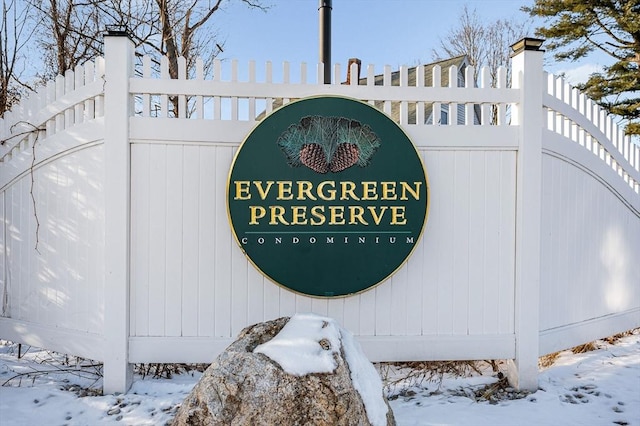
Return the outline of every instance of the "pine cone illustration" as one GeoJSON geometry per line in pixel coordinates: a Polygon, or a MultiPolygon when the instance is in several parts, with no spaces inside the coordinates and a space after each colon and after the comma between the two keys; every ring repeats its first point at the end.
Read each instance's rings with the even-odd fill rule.
{"type": "Polygon", "coordinates": [[[304,145],[300,151],[300,160],[304,165],[318,173],[324,174],[329,171],[329,165],[326,160],[325,154],[322,146],[316,143],[313,143],[304,145]]]}
{"type": "Polygon", "coordinates": [[[291,125],[279,137],[277,143],[287,158],[289,164],[293,167],[305,166],[318,173],[324,174],[330,172],[337,173],[356,165],[365,168],[380,145],[380,140],[368,125],[364,125],[358,121],[340,117],[306,116],[301,119],[299,123],[291,125]]]}
{"type": "Polygon", "coordinates": [[[358,162],[359,154],[359,150],[357,144],[347,143],[343,143],[338,146],[331,160],[329,167],[331,171],[335,173],[340,172],[352,166],[358,162]]]}

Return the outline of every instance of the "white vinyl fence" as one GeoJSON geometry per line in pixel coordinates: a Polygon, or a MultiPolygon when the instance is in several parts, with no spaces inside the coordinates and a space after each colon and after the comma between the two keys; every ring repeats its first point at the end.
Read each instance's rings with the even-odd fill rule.
{"type": "Polygon", "coordinates": [[[366,68],[360,80],[354,64],[350,85],[340,84],[345,74],[336,64],[333,84],[320,84],[323,69],[302,67],[294,73],[287,62],[277,74],[268,63],[259,82],[255,63],[242,70],[236,62],[215,64],[212,78],[205,78],[201,63],[191,79],[182,60],[179,79],[169,80],[165,59],[157,75],[146,57],[136,72],[133,45],[125,36],[105,36],[105,56],[62,76],[6,114],[0,122],[0,251],[0,338],[104,361],[104,392],[126,391],[131,381],[131,363],[172,362],[210,362],[249,324],[303,311],[332,316],[356,335],[371,361],[493,359],[511,359],[510,381],[522,389],[537,389],[537,356],[640,326],[640,151],[598,106],[561,80],[542,71],[542,50],[517,51],[513,59],[514,87],[507,87],[503,71],[497,87],[489,87],[488,73],[482,69],[480,87],[472,85],[473,68],[466,68],[468,87],[441,87],[441,70],[433,69],[433,86],[425,87],[424,68],[400,68],[399,85],[392,85],[392,69],[366,68]],[[371,103],[394,117],[414,142],[424,162],[430,180],[431,206],[425,231],[411,258],[395,275],[377,287],[351,297],[325,300],[297,295],[268,281],[248,262],[232,238],[225,205],[229,168],[238,146],[261,117],[280,105],[303,97],[328,94],[351,97],[371,103]],[[426,115],[443,107],[449,111],[449,125],[440,125],[426,115]],[[412,71],[417,77],[415,86],[407,84],[412,71]],[[383,74],[383,85],[375,84],[375,74],[383,74]]]}

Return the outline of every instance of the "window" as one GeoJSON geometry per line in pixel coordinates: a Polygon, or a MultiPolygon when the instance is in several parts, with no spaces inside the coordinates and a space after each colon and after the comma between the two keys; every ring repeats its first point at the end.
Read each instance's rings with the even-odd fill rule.
{"type": "Polygon", "coordinates": [[[438,124],[442,125],[446,125],[448,124],[449,106],[448,104],[443,104],[441,107],[441,111],[440,120],[438,124]]]}

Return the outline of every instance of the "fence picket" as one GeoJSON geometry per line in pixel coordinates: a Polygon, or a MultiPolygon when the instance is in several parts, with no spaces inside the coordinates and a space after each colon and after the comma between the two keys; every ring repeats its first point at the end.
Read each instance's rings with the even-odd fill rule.
{"type": "Polygon", "coordinates": [[[285,84],[290,84],[291,80],[290,79],[290,64],[288,61],[284,61],[283,64],[283,79],[282,83],[285,84]]]}
{"type": "Polygon", "coordinates": [[[204,63],[202,58],[197,56],[195,64],[195,79],[200,81],[205,79],[204,78],[205,71],[204,68],[204,63]]]}
{"type": "MultiPolygon", "coordinates": [[[[95,81],[99,81],[101,78],[104,82],[105,68],[105,62],[103,57],[97,57],[95,63],[95,81]]],[[[98,94],[95,98],[94,104],[94,108],[95,118],[104,116],[104,94],[98,94]]]]}
{"type": "Polygon", "coordinates": [[[213,80],[214,82],[218,82],[222,81],[221,72],[221,63],[220,59],[214,59],[213,66],[213,80]]]}
{"type": "MultiPolygon", "coordinates": [[[[400,102],[399,109],[399,120],[401,125],[405,125],[408,124],[408,102],[404,100],[400,102]]],[[[405,66],[400,66],[400,87],[408,87],[408,68],[405,66]]]]}
{"type": "MultiPolygon", "coordinates": [[[[500,126],[508,124],[506,119],[507,109],[507,104],[504,102],[498,102],[497,107],[497,116],[495,122],[496,125],[500,126]]],[[[507,88],[507,69],[503,66],[499,66],[497,72],[497,77],[496,88],[501,89],[507,88]]]]}
{"type": "MultiPolygon", "coordinates": [[[[187,106],[186,95],[180,94],[178,97],[178,114],[177,114],[179,118],[187,118],[187,106]]],[[[182,57],[178,57],[178,79],[183,80],[187,80],[186,58],[182,57]]]]}
{"type": "Polygon", "coordinates": [[[233,96],[235,97],[231,97],[231,120],[234,121],[238,121],[239,114],[238,101],[238,97],[233,96]]]}
{"type": "MultiPolygon", "coordinates": [[[[473,88],[475,85],[475,81],[474,77],[475,69],[472,65],[465,68],[465,88],[473,88]]],[[[465,109],[465,125],[474,125],[474,104],[470,103],[467,103],[464,105],[465,109]]]]}
{"type": "MultiPolygon", "coordinates": [[[[64,93],[69,94],[74,91],[75,75],[73,70],[66,70],[64,77],[64,93]]],[[[64,114],[65,128],[70,128],[75,124],[74,108],[66,108],[64,114]]]]}
{"type": "MultiPolygon", "coordinates": [[[[599,116],[600,129],[605,135],[605,137],[609,138],[610,134],[607,130],[607,113],[604,109],[599,107],[599,116]]],[[[600,152],[599,153],[599,157],[603,160],[605,160],[605,153],[606,151],[604,147],[602,142],[600,142],[599,145],[600,152]]]]}
{"type": "Polygon", "coordinates": [[[300,84],[306,85],[307,83],[307,64],[304,62],[303,61],[300,65],[300,84]]]}
{"type": "MultiPolygon", "coordinates": [[[[170,117],[169,110],[168,98],[168,94],[160,94],[159,113],[158,117],[165,118],[170,117]]],[[[169,70],[168,58],[166,56],[162,56],[160,63],[160,78],[164,80],[170,79],[169,70]]]]}
{"type": "Polygon", "coordinates": [[[337,63],[334,66],[334,73],[332,85],[333,84],[337,85],[341,84],[342,78],[341,64],[337,63]]]}
{"type": "MultiPolygon", "coordinates": [[[[290,66],[289,62],[285,61],[284,63],[283,61],[283,84],[290,84],[290,66]]],[[[289,103],[290,99],[288,97],[284,97],[286,98],[283,98],[283,105],[289,103]]]]}
{"type": "MultiPolygon", "coordinates": [[[[558,100],[563,101],[563,88],[562,79],[559,77],[555,77],[555,84],[554,95],[558,100]]],[[[563,116],[556,110],[555,117],[555,127],[557,133],[562,134],[563,130],[563,121],[564,123],[563,116]]]]}
{"type": "MultiPolygon", "coordinates": [[[[431,125],[441,125],[442,106],[440,102],[434,102],[432,106],[432,111],[431,115],[432,119],[431,125]]],[[[435,65],[432,70],[432,87],[437,88],[441,88],[441,68],[439,65],[435,65]]]]}
{"type": "MultiPolygon", "coordinates": [[[[485,102],[480,105],[480,119],[481,125],[487,125],[491,124],[491,111],[492,105],[485,102]]],[[[491,81],[489,67],[483,66],[480,71],[480,87],[483,89],[491,89],[491,81]]]]}
{"type": "MultiPolygon", "coordinates": [[[[47,106],[55,101],[55,95],[56,91],[55,84],[55,80],[52,80],[47,83],[46,88],[46,101],[43,107],[47,106]]],[[[48,137],[54,134],[56,129],[56,124],[55,117],[52,117],[46,121],[46,127],[47,137],[48,137]]]]}
{"type": "MultiPolygon", "coordinates": [[[[195,102],[194,107],[195,117],[202,119],[204,118],[204,99],[202,95],[199,94],[195,96],[195,102]]],[[[196,80],[200,81],[204,81],[204,64],[202,58],[197,58],[196,63],[196,72],[195,76],[196,80]]]]}
{"type": "MultiPolygon", "coordinates": [[[[95,119],[95,101],[92,97],[84,101],[83,116],[83,121],[89,121],[95,119]]],[[[95,66],[94,62],[90,61],[84,65],[84,85],[86,86],[94,82],[95,76],[95,66]]]]}
{"type": "MultiPolygon", "coordinates": [[[[579,91],[575,88],[571,88],[571,107],[575,110],[579,110],[579,91]]],[[[573,142],[578,142],[578,125],[574,121],[570,120],[570,137],[573,142]]]]}
{"type": "MultiPolygon", "coordinates": [[[[545,108],[546,112],[546,119],[547,121],[546,126],[548,130],[555,131],[555,111],[550,107],[545,108]]],[[[546,92],[549,96],[554,97],[554,89],[555,87],[553,74],[544,72],[546,83],[546,92]]]]}
{"type": "Polygon", "coordinates": [[[359,85],[358,64],[354,62],[348,67],[347,72],[349,73],[350,79],[349,77],[350,85],[354,86],[355,85],[359,85]]]}
{"type": "MultiPolygon", "coordinates": [[[[143,93],[141,97],[141,108],[143,117],[151,117],[151,95],[148,93],[143,93]]],[[[151,56],[145,55],[142,59],[142,78],[151,78],[151,56]]]]}
{"type": "MultiPolygon", "coordinates": [[[[384,68],[383,82],[383,86],[388,87],[392,86],[391,68],[389,65],[385,65],[384,68]]],[[[391,115],[391,101],[387,100],[386,99],[383,103],[383,110],[387,115],[391,115]]]]}
{"type": "MultiPolygon", "coordinates": [[[[562,99],[565,104],[571,106],[571,88],[569,84],[562,78],[560,80],[562,84],[562,99]]],[[[563,126],[562,135],[570,140],[571,137],[571,123],[568,117],[563,116],[563,126]]]]}
{"type": "MultiPolygon", "coordinates": [[[[55,80],[55,84],[54,99],[57,101],[61,99],[64,94],[65,84],[65,80],[62,75],[58,75],[55,80]]],[[[63,131],[65,128],[65,119],[64,112],[56,114],[55,119],[55,132],[57,133],[63,131]]]]}
{"type": "MultiPolygon", "coordinates": [[[[74,84],[76,90],[84,86],[84,72],[85,68],[81,65],[76,65],[74,73],[75,79],[74,84]]],[[[73,110],[74,112],[74,122],[78,124],[83,123],[84,119],[84,103],[76,103],[73,110]]]]}
{"type": "Polygon", "coordinates": [[[370,64],[368,64],[367,69],[367,78],[366,85],[370,87],[375,85],[375,69],[374,65],[370,64]]]}
{"type": "MultiPolygon", "coordinates": [[[[448,105],[449,112],[448,121],[448,125],[458,125],[458,112],[457,103],[450,102],[448,105]]],[[[458,69],[456,65],[452,65],[448,70],[449,74],[449,86],[447,87],[454,88],[458,88],[458,69]]]]}
{"type": "MultiPolygon", "coordinates": [[[[416,125],[423,125],[426,123],[425,112],[425,101],[418,101],[416,105],[416,125]]],[[[424,65],[421,64],[416,67],[416,87],[425,87],[425,74],[424,65]]]]}
{"type": "MultiPolygon", "coordinates": [[[[578,98],[578,111],[581,115],[586,117],[587,106],[586,102],[587,98],[583,93],[579,93],[578,98]]],[[[585,148],[585,130],[583,126],[578,126],[578,141],[581,146],[585,148]]]]}

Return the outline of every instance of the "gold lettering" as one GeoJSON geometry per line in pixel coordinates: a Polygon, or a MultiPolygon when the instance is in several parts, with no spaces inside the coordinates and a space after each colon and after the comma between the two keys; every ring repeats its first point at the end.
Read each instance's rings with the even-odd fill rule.
{"type": "Polygon", "coordinates": [[[323,181],[318,185],[317,190],[318,196],[322,199],[326,201],[332,201],[336,199],[336,191],[335,189],[331,189],[327,191],[327,193],[324,192],[324,187],[327,186],[332,187],[330,188],[335,188],[335,181],[323,181]]]}
{"type": "Polygon", "coordinates": [[[298,193],[297,200],[304,200],[308,198],[312,200],[317,200],[317,198],[310,192],[313,188],[313,183],[309,181],[299,181],[297,182],[298,188],[298,193]]]}
{"type": "Polygon", "coordinates": [[[380,225],[381,220],[385,213],[388,208],[387,206],[381,206],[380,209],[380,213],[379,215],[377,214],[375,206],[368,206],[368,209],[370,212],[375,224],[380,225]]]}
{"type": "Polygon", "coordinates": [[[373,181],[364,181],[360,183],[362,183],[362,187],[363,191],[362,200],[376,200],[378,199],[377,190],[377,182],[373,181]]]}
{"type": "Polygon", "coordinates": [[[234,181],[236,189],[235,193],[234,200],[247,200],[251,198],[251,195],[249,191],[250,182],[248,181],[234,181]]]}
{"type": "Polygon", "coordinates": [[[313,206],[311,209],[311,216],[312,214],[313,218],[311,218],[310,223],[312,226],[316,226],[324,224],[326,222],[326,218],[324,214],[325,208],[324,210],[324,206],[313,206]]]}
{"type": "Polygon", "coordinates": [[[307,224],[306,211],[307,207],[305,206],[293,206],[291,207],[292,211],[292,218],[291,225],[303,225],[307,224]]]}
{"type": "Polygon", "coordinates": [[[284,217],[285,209],[283,206],[269,206],[270,212],[270,220],[269,225],[276,225],[279,223],[278,222],[283,224],[285,225],[289,225],[289,224],[284,217]]]}
{"type": "Polygon", "coordinates": [[[401,196],[400,200],[408,200],[407,193],[408,192],[412,195],[415,200],[419,200],[419,195],[421,184],[423,182],[413,182],[415,188],[411,188],[410,184],[409,183],[402,181],[404,182],[400,182],[400,183],[402,190],[401,196]]]}
{"type": "Polygon", "coordinates": [[[265,200],[270,190],[270,189],[274,183],[274,181],[267,181],[267,184],[266,188],[263,188],[262,183],[262,181],[253,181],[254,186],[255,186],[259,193],[261,200],[265,200]]]}
{"type": "Polygon", "coordinates": [[[277,182],[278,188],[278,195],[276,199],[279,200],[289,200],[293,199],[292,188],[292,182],[290,181],[279,181],[277,182]]]}
{"type": "Polygon", "coordinates": [[[359,200],[359,198],[354,192],[356,185],[354,182],[350,181],[344,181],[342,182],[341,183],[341,193],[340,200],[347,200],[351,199],[355,200],[359,200]]]}
{"type": "Polygon", "coordinates": [[[405,225],[407,222],[405,216],[405,206],[391,206],[391,220],[390,224],[393,225],[405,225]]]}
{"type": "Polygon", "coordinates": [[[349,210],[349,218],[350,216],[349,224],[351,225],[360,223],[364,225],[368,225],[368,223],[364,220],[363,216],[364,212],[364,208],[360,206],[348,206],[349,210]]]}
{"type": "Polygon", "coordinates": [[[344,213],[344,206],[329,206],[330,216],[329,226],[330,225],[341,225],[345,224],[344,213]]]}
{"type": "Polygon", "coordinates": [[[396,182],[388,182],[382,181],[384,182],[381,182],[382,189],[382,193],[381,200],[395,200],[397,199],[396,188],[396,182]]]}
{"type": "Polygon", "coordinates": [[[249,206],[250,212],[250,218],[249,225],[256,225],[260,222],[257,221],[262,218],[266,215],[266,210],[264,207],[260,206],[249,206]]]}

